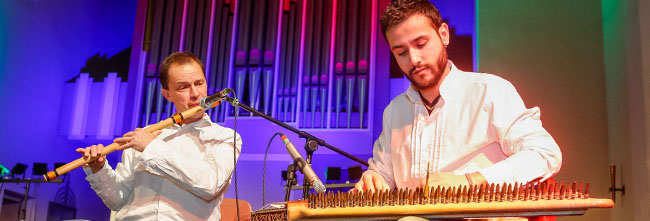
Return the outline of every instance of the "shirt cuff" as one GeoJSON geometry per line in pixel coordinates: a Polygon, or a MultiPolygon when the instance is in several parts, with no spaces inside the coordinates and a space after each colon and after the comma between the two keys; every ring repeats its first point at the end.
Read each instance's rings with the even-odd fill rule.
{"type": "Polygon", "coordinates": [[[515,171],[510,168],[510,166],[506,160],[504,160],[489,167],[481,169],[477,172],[481,173],[488,183],[502,184],[503,183],[514,183],[516,179],[507,179],[515,175],[515,171]]]}
{"type": "Polygon", "coordinates": [[[104,165],[97,173],[93,173],[92,169],[88,166],[84,166],[83,169],[86,174],[87,175],[86,180],[92,183],[95,182],[99,181],[101,178],[107,176],[109,170],[112,170],[112,168],[109,164],[107,160],[106,160],[104,165]]]}
{"type": "Polygon", "coordinates": [[[155,162],[162,162],[165,155],[166,149],[166,144],[163,140],[159,139],[153,139],[147,146],[142,153],[138,156],[138,160],[142,166],[144,166],[148,171],[157,174],[159,173],[155,172],[154,165],[158,163],[155,162]]]}

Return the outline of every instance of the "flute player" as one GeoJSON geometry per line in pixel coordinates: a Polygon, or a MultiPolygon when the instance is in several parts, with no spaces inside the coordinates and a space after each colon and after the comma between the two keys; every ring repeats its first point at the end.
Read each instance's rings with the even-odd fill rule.
{"type": "MultiPolygon", "coordinates": [[[[76,149],[85,156],[98,159],[83,166],[87,175],[86,179],[108,208],[117,212],[116,220],[220,220],[220,205],[230,184],[234,163],[233,153],[239,156],[241,149],[241,138],[237,135],[236,147],[234,147],[234,130],[212,123],[206,113],[186,117],[181,124],[175,124],[153,133],[138,128],[113,141],[123,149],[122,160],[114,169],[107,163],[104,156],[96,158],[104,146],[98,145],[76,149]]],[[[163,61],[160,68],[161,93],[168,101],[172,102],[179,113],[198,105],[201,98],[207,96],[207,90],[204,65],[195,55],[183,52],[177,52],[172,54],[163,61]]]]}

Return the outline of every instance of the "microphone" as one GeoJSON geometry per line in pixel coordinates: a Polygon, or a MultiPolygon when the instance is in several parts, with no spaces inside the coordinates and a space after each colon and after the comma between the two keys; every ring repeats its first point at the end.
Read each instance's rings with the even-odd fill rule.
{"type": "Polygon", "coordinates": [[[230,88],[226,88],[222,90],[214,94],[221,98],[225,98],[228,94],[232,92],[232,89],[230,88]]]}
{"type": "Polygon", "coordinates": [[[232,88],[226,88],[212,95],[207,97],[203,97],[200,102],[200,106],[205,110],[206,110],[219,104],[220,101],[227,97],[228,94],[232,92],[232,88]],[[212,105],[215,104],[214,106],[212,105]]]}
{"type": "Polygon", "coordinates": [[[309,164],[302,158],[300,154],[292,143],[288,139],[285,135],[280,133],[282,141],[285,143],[287,150],[293,159],[296,165],[301,172],[305,177],[311,184],[317,192],[325,192],[326,188],[317,176],[309,164]]]}

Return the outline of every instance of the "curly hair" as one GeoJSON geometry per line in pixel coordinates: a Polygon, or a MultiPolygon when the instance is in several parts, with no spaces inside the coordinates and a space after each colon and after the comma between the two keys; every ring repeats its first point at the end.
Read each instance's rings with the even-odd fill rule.
{"type": "Polygon", "coordinates": [[[174,52],[164,59],[160,67],[160,75],[159,79],[163,89],[169,89],[168,84],[168,73],[169,69],[172,64],[177,64],[179,65],[188,63],[193,61],[197,63],[201,68],[205,77],[205,67],[201,60],[192,53],[184,52],[174,52]]]}
{"type": "Polygon", "coordinates": [[[439,12],[437,8],[431,3],[427,0],[393,0],[387,7],[383,12],[380,18],[380,22],[382,30],[384,37],[386,37],[386,33],[388,29],[393,27],[399,24],[407,19],[411,16],[415,14],[419,14],[426,17],[430,20],[432,26],[437,30],[441,26],[443,22],[439,12]]]}

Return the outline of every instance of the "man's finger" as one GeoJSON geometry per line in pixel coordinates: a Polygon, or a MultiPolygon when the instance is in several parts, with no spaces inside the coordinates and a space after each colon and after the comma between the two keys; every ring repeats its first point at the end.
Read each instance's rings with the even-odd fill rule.
{"type": "Polygon", "coordinates": [[[130,143],[125,143],[121,145],[116,149],[120,150],[123,150],[129,148],[133,146],[133,144],[129,142],[130,143]]]}
{"type": "Polygon", "coordinates": [[[124,136],[126,137],[122,137],[114,139],[114,141],[112,142],[119,143],[125,143],[131,140],[132,138],[132,136],[124,136]]]}
{"type": "Polygon", "coordinates": [[[97,148],[94,144],[90,149],[91,149],[90,152],[91,157],[96,157],[97,155],[97,148]]]}
{"type": "Polygon", "coordinates": [[[155,137],[159,136],[162,132],[162,130],[157,130],[159,131],[155,131],[153,134],[155,137]]]}
{"type": "Polygon", "coordinates": [[[132,139],[132,137],[122,137],[120,138],[116,138],[114,141],[114,143],[123,144],[130,142],[132,139]]]}
{"type": "Polygon", "coordinates": [[[373,182],[375,186],[378,190],[381,189],[386,189],[387,185],[382,176],[380,175],[377,175],[373,176],[373,182]]]}
{"type": "Polygon", "coordinates": [[[374,186],[372,182],[364,182],[364,188],[363,186],[364,191],[369,191],[374,190],[374,186]]]}
{"type": "Polygon", "coordinates": [[[359,191],[363,191],[363,181],[360,181],[356,183],[354,189],[352,190],[359,191]]]}
{"type": "Polygon", "coordinates": [[[383,182],[382,187],[380,187],[384,190],[390,190],[390,188],[386,182],[383,182]]]}
{"type": "Polygon", "coordinates": [[[372,175],[368,175],[363,177],[364,181],[364,191],[370,190],[374,190],[375,188],[374,186],[373,179],[372,175]]]}

